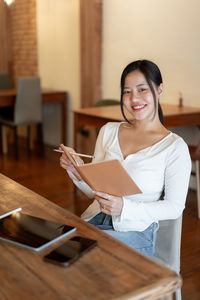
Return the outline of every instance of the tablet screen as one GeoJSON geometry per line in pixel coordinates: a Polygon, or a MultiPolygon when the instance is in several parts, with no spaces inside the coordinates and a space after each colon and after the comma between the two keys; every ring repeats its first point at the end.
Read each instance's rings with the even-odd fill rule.
{"type": "Polygon", "coordinates": [[[68,225],[66,225],[48,220],[39,218],[18,212],[17,212],[0,219],[0,239],[11,243],[37,251],[41,250],[53,243],[73,232],[77,229],[76,228],[68,225]]]}

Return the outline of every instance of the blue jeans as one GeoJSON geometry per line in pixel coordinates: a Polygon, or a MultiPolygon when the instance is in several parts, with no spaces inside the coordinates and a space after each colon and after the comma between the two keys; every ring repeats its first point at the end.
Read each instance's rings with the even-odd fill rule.
{"type": "Polygon", "coordinates": [[[153,258],[154,254],[155,247],[156,235],[158,227],[158,224],[155,222],[150,225],[147,229],[141,232],[139,231],[133,231],[123,232],[115,231],[113,227],[112,221],[112,217],[103,213],[99,213],[94,217],[90,220],[88,222],[93,225],[102,230],[106,233],[115,238],[126,244],[136,250],[152,258],[153,258]]]}

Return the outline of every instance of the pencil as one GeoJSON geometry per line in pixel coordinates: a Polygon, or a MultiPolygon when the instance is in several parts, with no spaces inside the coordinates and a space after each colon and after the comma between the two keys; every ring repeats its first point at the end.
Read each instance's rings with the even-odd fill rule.
{"type": "Polygon", "coordinates": [[[4,218],[10,215],[18,212],[22,210],[22,208],[19,208],[15,209],[4,214],[0,216],[0,219],[4,218]]]}
{"type": "MultiPolygon", "coordinates": [[[[84,154],[73,152],[69,152],[70,154],[80,156],[81,157],[94,158],[95,156],[84,154]]],[[[65,153],[63,152],[65,151],[57,149],[53,149],[53,151],[61,153],[65,153]]]]}

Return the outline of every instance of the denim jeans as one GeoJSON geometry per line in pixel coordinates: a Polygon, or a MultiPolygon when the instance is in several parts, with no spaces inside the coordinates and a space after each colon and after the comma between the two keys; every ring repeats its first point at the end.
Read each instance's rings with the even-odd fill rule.
{"type": "Polygon", "coordinates": [[[123,232],[115,231],[113,227],[112,221],[112,217],[103,213],[99,213],[94,217],[90,220],[88,222],[93,225],[102,230],[106,233],[115,238],[126,244],[136,250],[152,258],[154,255],[156,237],[156,233],[158,228],[158,224],[155,222],[151,224],[148,228],[141,232],[139,231],[133,231],[123,232]]]}

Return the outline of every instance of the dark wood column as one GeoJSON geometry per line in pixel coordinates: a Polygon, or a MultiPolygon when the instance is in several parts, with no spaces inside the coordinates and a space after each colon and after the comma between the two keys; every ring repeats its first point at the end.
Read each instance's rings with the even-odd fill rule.
{"type": "Polygon", "coordinates": [[[81,51],[81,106],[84,107],[93,106],[97,101],[101,99],[101,66],[102,44],[102,0],[80,0],[80,19],[81,51]]]}

